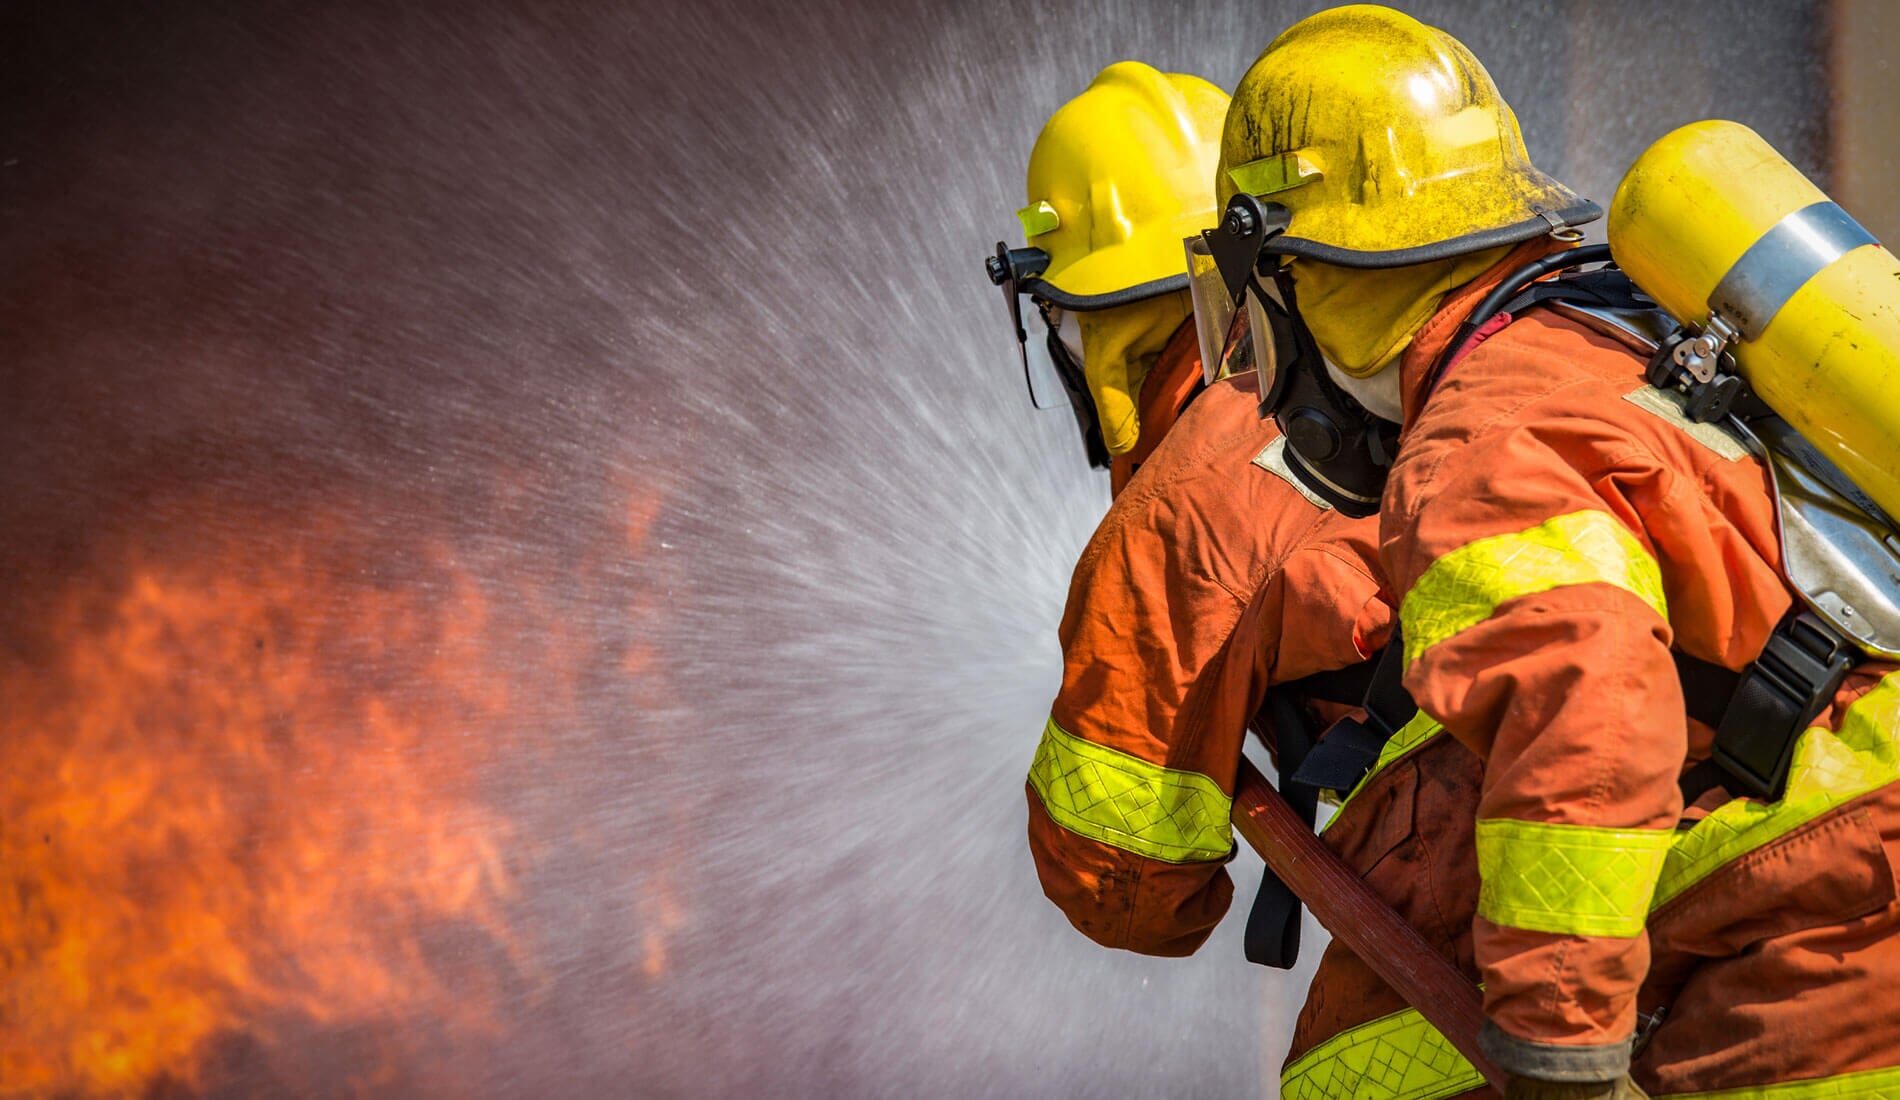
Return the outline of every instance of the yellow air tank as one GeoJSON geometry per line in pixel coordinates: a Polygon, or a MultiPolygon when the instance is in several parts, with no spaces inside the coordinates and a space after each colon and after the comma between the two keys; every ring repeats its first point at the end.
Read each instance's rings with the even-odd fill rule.
{"type": "Polygon", "coordinates": [[[1736,122],[1702,121],[1675,130],[1645,151],[1621,181],[1611,206],[1607,231],[1612,254],[1624,271],[1677,321],[1725,337],[1739,372],[1759,395],[1891,515],[1900,515],[1900,262],[1758,135],[1736,122]]]}

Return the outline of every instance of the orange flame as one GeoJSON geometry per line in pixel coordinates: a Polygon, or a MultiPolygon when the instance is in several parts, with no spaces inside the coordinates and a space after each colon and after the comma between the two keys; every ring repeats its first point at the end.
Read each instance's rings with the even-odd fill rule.
{"type": "MultiPolygon", "coordinates": [[[[503,678],[482,674],[488,615],[478,587],[450,570],[447,591],[391,589],[326,575],[303,556],[266,562],[227,552],[190,567],[143,565],[121,587],[73,595],[48,625],[53,644],[27,667],[0,667],[0,1097],[134,1094],[161,1080],[201,1086],[208,1043],[236,1031],[271,1044],[274,1022],[293,1016],[323,1027],[427,1013],[455,1028],[494,1029],[497,1009],[480,981],[430,953],[430,936],[444,927],[488,937],[516,973],[531,966],[507,925],[509,821],[484,804],[476,785],[485,719],[508,704],[503,678]]],[[[373,1086],[378,1067],[364,1066],[354,1080],[373,1086]]]]}

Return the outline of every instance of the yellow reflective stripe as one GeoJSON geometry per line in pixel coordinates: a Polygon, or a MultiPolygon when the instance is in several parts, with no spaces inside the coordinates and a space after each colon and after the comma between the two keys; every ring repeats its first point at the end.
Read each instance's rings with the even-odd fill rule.
{"type": "Polygon", "coordinates": [[[1416,1009],[1407,1009],[1346,1030],[1311,1049],[1282,1071],[1282,1100],[1441,1100],[1484,1084],[1483,1076],[1416,1009]]]}
{"type": "Polygon", "coordinates": [[[1358,783],[1319,830],[1322,833],[1340,819],[1359,791],[1364,790],[1377,775],[1403,757],[1420,748],[1443,731],[1443,725],[1420,709],[1416,711],[1412,718],[1383,745],[1379,754],[1366,776],[1358,783]]]}
{"type": "Polygon", "coordinates": [[[1016,212],[1026,240],[1060,228],[1060,215],[1048,201],[1043,200],[1020,209],[1016,212]]]}
{"type": "Polygon", "coordinates": [[[1214,779],[1200,773],[1169,769],[1076,737],[1049,719],[1029,777],[1051,819],[1066,830],[1136,854],[1175,863],[1223,859],[1232,851],[1231,800],[1214,779]]]}
{"type": "Polygon", "coordinates": [[[1900,1067],[1863,1071],[1835,1076],[1705,1092],[1657,1094],[1658,1100],[1665,1096],[1678,1100],[1851,1100],[1900,1100],[1900,1067]]]}
{"type": "Polygon", "coordinates": [[[1498,925],[1559,934],[1632,937],[1641,933],[1665,856],[1675,834],[1670,830],[1626,830],[1489,818],[1476,823],[1476,846],[1481,885],[1477,913],[1498,925]]]}
{"type": "Polygon", "coordinates": [[[1565,586],[1604,583],[1629,591],[1666,618],[1667,612],[1659,567],[1637,539],[1617,519],[1601,511],[1582,511],[1553,518],[1527,531],[1478,539],[1437,559],[1403,598],[1400,612],[1408,664],[1427,649],[1489,618],[1500,604],[1515,598],[1565,586]]]}
{"type": "Polygon", "coordinates": [[[1229,170],[1228,177],[1240,191],[1259,197],[1292,189],[1321,178],[1321,170],[1311,159],[1296,152],[1271,155],[1242,164],[1229,170]]]}
{"type": "Polygon", "coordinates": [[[1744,799],[1731,800],[1676,837],[1664,863],[1652,906],[1661,906],[1730,861],[1795,830],[1841,804],[1900,778],[1900,747],[1896,747],[1896,734],[1900,729],[1900,672],[1890,674],[1843,712],[1839,732],[1819,727],[1808,728],[1796,742],[1784,798],[1773,804],[1744,799]]]}

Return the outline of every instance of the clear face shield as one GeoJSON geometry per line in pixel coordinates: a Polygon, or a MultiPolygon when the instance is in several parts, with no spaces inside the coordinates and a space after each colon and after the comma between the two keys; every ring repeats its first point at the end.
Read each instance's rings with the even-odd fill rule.
{"type": "Polygon", "coordinates": [[[1293,339],[1291,323],[1276,284],[1271,280],[1254,279],[1237,304],[1203,236],[1185,239],[1196,324],[1201,348],[1204,380],[1207,384],[1251,371],[1259,370],[1263,404],[1279,374],[1278,367],[1291,356],[1293,339]]]}
{"type": "Polygon", "coordinates": [[[1082,368],[1083,360],[1081,332],[1077,313],[1043,302],[1034,302],[1041,320],[1027,322],[1027,338],[1023,343],[1026,376],[1030,386],[1032,403],[1039,409],[1061,408],[1089,400],[1082,368]]]}
{"type": "Polygon", "coordinates": [[[1082,368],[1082,342],[1076,314],[1031,297],[1032,280],[1048,267],[1049,255],[1038,248],[1011,249],[999,241],[995,253],[985,263],[991,281],[1002,290],[1032,405],[1038,409],[1068,409],[1074,417],[1091,465],[1105,469],[1110,463],[1082,368]],[[1023,316],[1026,297],[1037,315],[1026,323],[1023,316]]]}
{"type": "Polygon", "coordinates": [[[1190,291],[1199,342],[1204,383],[1210,385],[1226,375],[1227,351],[1237,309],[1206,239],[1197,234],[1184,240],[1190,291]]]}
{"type": "Polygon", "coordinates": [[[1298,354],[1296,328],[1287,308],[1279,281],[1274,278],[1256,277],[1250,281],[1244,296],[1245,341],[1256,374],[1262,408],[1271,408],[1276,405],[1285,383],[1285,368],[1298,354]]]}

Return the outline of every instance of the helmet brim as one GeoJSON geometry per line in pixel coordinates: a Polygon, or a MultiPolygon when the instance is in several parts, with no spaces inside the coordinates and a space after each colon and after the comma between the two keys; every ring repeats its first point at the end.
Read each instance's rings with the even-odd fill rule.
{"type": "Polygon", "coordinates": [[[1514,245],[1566,228],[1573,228],[1603,217],[1602,208],[1590,200],[1578,199],[1574,203],[1562,209],[1534,216],[1511,225],[1466,234],[1447,240],[1390,250],[1362,250],[1343,247],[1286,233],[1272,237],[1262,249],[1263,253],[1291,258],[1303,258],[1342,267],[1360,269],[1381,269],[1407,266],[1452,258],[1501,246],[1514,245]]]}
{"type": "Polygon", "coordinates": [[[1121,243],[1095,250],[1063,268],[1049,270],[1024,283],[1024,291],[1067,310],[1094,311],[1111,308],[1189,288],[1183,240],[1217,223],[1220,213],[1212,208],[1182,215],[1144,228],[1121,243]]]}

